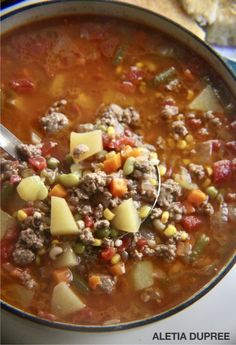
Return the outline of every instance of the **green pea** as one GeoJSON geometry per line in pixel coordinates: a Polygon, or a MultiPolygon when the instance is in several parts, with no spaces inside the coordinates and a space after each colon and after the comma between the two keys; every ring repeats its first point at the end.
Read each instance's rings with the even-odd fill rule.
{"type": "Polygon", "coordinates": [[[59,176],[59,181],[63,186],[68,187],[76,187],[78,184],[80,179],[78,175],[74,173],[70,173],[68,174],[63,174],[59,176]]]}
{"type": "Polygon", "coordinates": [[[214,199],[215,198],[216,198],[218,194],[218,190],[213,186],[209,186],[206,190],[207,194],[214,199]]]}
{"type": "Polygon", "coordinates": [[[48,168],[53,169],[55,169],[59,166],[60,162],[59,160],[54,157],[52,157],[47,160],[47,164],[48,168]]]}
{"type": "Polygon", "coordinates": [[[101,228],[103,229],[98,229],[96,232],[96,237],[99,238],[104,238],[109,236],[110,234],[110,229],[108,228],[101,228]]]}
{"type": "Polygon", "coordinates": [[[134,157],[130,157],[128,158],[127,158],[125,162],[123,167],[123,171],[124,175],[129,175],[133,173],[134,169],[135,158],[134,157]]]}
{"type": "Polygon", "coordinates": [[[65,160],[66,164],[70,166],[71,165],[74,163],[73,157],[69,154],[68,153],[65,157],[65,160]]]}
{"type": "Polygon", "coordinates": [[[85,245],[81,243],[76,243],[74,247],[74,252],[79,255],[83,254],[83,253],[85,250],[85,245]]]}
{"type": "Polygon", "coordinates": [[[110,235],[113,239],[114,238],[118,237],[119,234],[117,230],[115,229],[111,229],[110,235]]]}
{"type": "Polygon", "coordinates": [[[82,220],[83,219],[80,213],[78,213],[74,215],[74,217],[75,221],[82,220]]]}

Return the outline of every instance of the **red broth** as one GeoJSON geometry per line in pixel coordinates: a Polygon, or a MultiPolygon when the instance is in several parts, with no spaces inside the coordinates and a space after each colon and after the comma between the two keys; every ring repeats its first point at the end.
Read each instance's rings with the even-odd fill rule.
{"type": "MultiPolygon", "coordinates": [[[[114,19],[92,17],[68,17],[39,22],[16,29],[2,36],[2,123],[25,143],[32,144],[32,132],[38,135],[45,144],[40,160],[21,158],[25,163],[24,169],[17,167],[9,172],[6,162],[2,164],[2,209],[16,218],[17,224],[8,228],[1,241],[2,264],[1,275],[1,295],[3,300],[19,308],[43,318],[79,324],[100,325],[132,321],[158,314],[184,301],[206,284],[226,263],[233,254],[236,242],[236,189],[235,185],[236,163],[235,106],[219,78],[203,60],[168,36],[136,24],[114,19]],[[69,150],[69,140],[71,131],[79,132],[80,124],[96,122],[104,113],[104,107],[110,104],[117,104],[121,112],[132,106],[140,115],[139,125],[134,127],[121,121],[125,133],[126,142],[117,135],[115,148],[110,143],[108,126],[102,127],[104,147],[106,138],[106,152],[114,151],[123,157],[122,165],[113,169],[109,176],[120,173],[123,185],[130,178],[124,175],[124,157],[121,152],[130,145],[138,150],[140,143],[126,140],[135,133],[143,136],[141,144],[148,143],[156,146],[148,151],[157,151],[162,182],[162,190],[156,210],[144,229],[135,234],[119,229],[112,229],[112,219],[105,237],[95,225],[97,220],[95,213],[90,214],[78,213],[79,204],[72,204],[70,188],[57,179],[48,184],[43,180],[50,195],[44,201],[46,209],[44,216],[50,219],[51,195],[67,199],[74,220],[83,222],[95,239],[100,232],[97,244],[85,240],[81,235],[51,236],[50,229],[43,229],[46,238],[42,247],[30,247],[21,238],[23,230],[36,231],[32,222],[38,207],[37,201],[21,201],[15,189],[28,174],[40,175],[44,168],[49,168],[50,156],[59,160],[59,175],[69,173],[68,165],[64,159],[69,150]],[[86,306],[72,312],[58,313],[52,306],[52,297],[54,289],[62,281],[86,306]],[[50,251],[55,246],[62,248],[64,242],[69,243],[78,263],[77,267],[63,266],[56,269],[50,251]],[[57,132],[45,132],[40,119],[56,110],[67,116],[70,123],[57,132]],[[30,250],[33,256],[32,262],[24,263],[15,257],[14,253],[20,245],[22,250],[30,250]],[[206,87],[208,92],[204,100],[189,106],[206,87]],[[60,193],[51,192],[56,184],[61,186],[60,193]],[[66,100],[66,104],[55,105],[59,100],[66,100]],[[49,146],[52,141],[58,144],[55,148],[49,146]],[[170,191],[173,185],[181,192],[170,191]],[[105,245],[105,239],[113,241],[105,245]],[[54,104],[54,110],[47,110],[54,104]],[[137,266],[142,270],[137,273],[137,266]]],[[[127,201],[130,191],[107,185],[108,190],[127,201]]],[[[98,161],[98,156],[85,160],[90,164],[98,161]]],[[[103,170],[107,157],[101,161],[103,170]]],[[[103,211],[107,208],[113,213],[112,207],[103,207],[103,211]]],[[[109,108],[115,118],[115,112],[109,108]]]]}

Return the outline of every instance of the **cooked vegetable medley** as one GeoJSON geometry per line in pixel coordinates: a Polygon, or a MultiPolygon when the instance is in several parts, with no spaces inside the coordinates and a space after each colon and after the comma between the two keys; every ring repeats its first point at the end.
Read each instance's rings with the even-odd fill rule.
{"type": "Polygon", "coordinates": [[[140,319],[157,314],[185,300],[207,283],[221,268],[234,253],[236,241],[236,130],[235,106],[223,83],[200,58],[166,36],[135,24],[125,22],[119,23],[115,19],[91,17],[66,17],[37,23],[20,28],[2,37],[2,62],[4,66],[1,85],[2,109],[2,123],[24,142],[18,149],[21,159],[14,160],[2,151],[1,158],[1,295],[3,300],[28,312],[53,321],[61,321],[79,324],[107,325],[140,319]]]}

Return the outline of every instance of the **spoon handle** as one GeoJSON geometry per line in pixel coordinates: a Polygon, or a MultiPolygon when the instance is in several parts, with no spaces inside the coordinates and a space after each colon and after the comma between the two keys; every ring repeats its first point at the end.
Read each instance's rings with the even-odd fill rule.
{"type": "Polygon", "coordinates": [[[20,158],[19,157],[17,150],[17,146],[21,145],[22,143],[17,137],[1,124],[0,125],[0,147],[5,151],[11,156],[16,159],[20,158]]]}

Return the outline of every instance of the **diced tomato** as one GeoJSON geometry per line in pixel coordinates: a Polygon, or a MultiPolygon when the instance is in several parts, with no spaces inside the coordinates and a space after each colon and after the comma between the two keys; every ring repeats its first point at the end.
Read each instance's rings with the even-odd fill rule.
{"type": "Polygon", "coordinates": [[[227,142],[225,145],[228,150],[233,153],[236,153],[236,141],[229,141],[231,142],[227,142]]]}
{"type": "Polygon", "coordinates": [[[27,208],[23,208],[23,210],[27,215],[28,216],[32,216],[34,212],[34,208],[32,207],[25,207],[27,208]]]}
{"type": "Polygon", "coordinates": [[[17,239],[19,234],[19,229],[15,226],[16,227],[9,228],[5,234],[3,238],[5,240],[9,240],[13,241],[17,239]]]}
{"type": "Polygon", "coordinates": [[[142,249],[147,243],[147,240],[143,238],[139,239],[137,242],[137,246],[142,249]]]}
{"type": "Polygon", "coordinates": [[[109,58],[113,57],[117,47],[119,43],[119,39],[116,37],[111,37],[106,40],[102,41],[100,45],[100,50],[103,56],[109,58]]]}
{"type": "Polygon", "coordinates": [[[16,184],[20,182],[21,181],[21,177],[18,175],[11,175],[10,180],[10,184],[16,184]]]}
{"type": "Polygon", "coordinates": [[[222,146],[222,142],[219,140],[211,140],[212,145],[212,149],[214,152],[218,152],[222,146]]]}
{"type": "Polygon", "coordinates": [[[59,144],[57,143],[52,141],[48,141],[44,143],[41,150],[42,151],[42,155],[45,157],[46,157],[51,154],[53,149],[59,144]]]}
{"type": "Polygon", "coordinates": [[[186,78],[187,79],[191,81],[193,81],[195,78],[190,69],[185,69],[184,71],[184,75],[186,78]]]}
{"type": "Polygon", "coordinates": [[[136,87],[132,82],[128,81],[122,81],[119,85],[118,87],[121,92],[127,94],[132,94],[136,91],[136,87]]]}
{"type": "Polygon", "coordinates": [[[135,66],[131,66],[130,70],[125,74],[127,80],[131,82],[135,85],[141,84],[140,83],[145,77],[145,71],[135,66]]]}
{"type": "Polygon", "coordinates": [[[119,248],[118,246],[118,251],[121,252],[124,250],[125,250],[130,247],[132,241],[130,237],[128,236],[124,236],[122,239],[122,244],[119,248]]]}
{"type": "Polygon", "coordinates": [[[201,128],[202,124],[202,123],[201,119],[193,118],[194,119],[189,119],[187,122],[187,123],[192,130],[201,128]]]}
{"type": "Polygon", "coordinates": [[[38,310],[38,315],[40,318],[47,319],[51,321],[55,321],[57,319],[55,315],[51,313],[44,311],[40,310],[39,312],[38,310]]]}
{"type": "Polygon", "coordinates": [[[1,249],[1,263],[3,263],[7,261],[9,261],[10,258],[14,249],[15,249],[15,243],[14,243],[10,240],[6,239],[2,239],[0,243],[1,249]]]}
{"type": "Polygon", "coordinates": [[[16,79],[18,80],[13,80],[10,82],[10,86],[15,92],[20,93],[28,93],[32,92],[35,88],[35,85],[33,81],[26,79],[16,79]]]}
{"type": "Polygon", "coordinates": [[[36,169],[40,171],[46,168],[47,166],[46,159],[44,157],[40,156],[36,157],[30,157],[28,161],[31,166],[36,169]]]}
{"type": "Polygon", "coordinates": [[[110,247],[108,248],[107,248],[101,251],[101,258],[106,261],[112,260],[111,259],[114,255],[116,251],[114,247],[110,247]]]}
{"type": "Polygon", "coordinates": [[[82,322],[84,322],[88,323],[92,320],[93,316],[93,310],[90,308],[88,307],[86,307],[82,309],[81,310],[76,312],[72,315],[72,320],[71,318],[72,323],[79,324],[82,322]]]}
{"type": "Polygon", "coordinates": [[[183,227],[186,231],[193,231],[198,229],[202,223],[202,220],[198,217],[193,215],[189,215],[184,217],[183,218],[181,223],[183,227]]]}
{"type": "Polygon", "coordinates": [[[122,147],[126,145],[135,146],[135,141],[132,137],[124,136],[123,136],[119,138],[112,138],[107,135],[103,135],[103,145],[104,149],[108,149],[120,151],[122,147]]]}
{"type": "Polygon", "coordinates": [[[86,227],[93,228],[94,224],[94,221],[92,217],[88,215],[85,215],[84,219],[85,225],[86,227]]]}
{"type": "Polygon", "coordinates": [[[213,168],[213,177],[214,183],[219,184],[226,182],[227,182],[231,179],[232,173],[232,162],[229,160],[222,160],[214,163],[213,168]]]}

